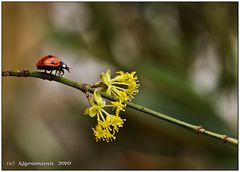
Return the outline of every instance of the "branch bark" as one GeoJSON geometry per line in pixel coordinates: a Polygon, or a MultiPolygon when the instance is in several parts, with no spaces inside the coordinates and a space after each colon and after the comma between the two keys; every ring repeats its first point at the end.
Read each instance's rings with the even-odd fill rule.
{"type": "MultiPolygon", "coordinates": [[[[200,134],[212,137],[223,142],[224,143],[229,143],[236,146],[238,145],[238,140],[234,138],[229,137],[226,135],[220,134],[204,129],[202,126],[198,125],[194,125],[174,118],[164,114],[155,111],[142,106],[131,102],[125,102],[128,106],[136,110],[141,111],[152,116],[159,118],[185,128],[193,131],[197,134],[200,134]]],[[[26,69],[22,70],[14,70],[4,71],[2,72],[2,76],[6,76],[25,77],[32,77],[50,80],[51,81],[55,81],[63,84],[77,89],[85,93],[88,92],[93,93],[95,89],[91,88],[88,84],[85,84],[69,80],[65,78],[52,75],[53,74],[48,74],[44,72],[30,71],[26,69]]],[[[103,97],[109,100],[116,100],[115,98],[104,93],[101,93],[102,97],[103,97]]]]}

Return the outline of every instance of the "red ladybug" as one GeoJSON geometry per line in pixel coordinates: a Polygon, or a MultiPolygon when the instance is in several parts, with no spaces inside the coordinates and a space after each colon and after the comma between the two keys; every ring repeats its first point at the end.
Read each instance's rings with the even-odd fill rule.
{"type": "Polygon", "coordinates": [[[59,76],[63,76],[64,72],[63,68],[69,72],[69,67],[57,57],[52,55],[48,55],[43,57],[37,62],[36,67],[37,65],[37,69],[48,71],[51,71],[50,74],[55,70],[55,74],[56,76],[57,72],[59,72],[59,76]]]}

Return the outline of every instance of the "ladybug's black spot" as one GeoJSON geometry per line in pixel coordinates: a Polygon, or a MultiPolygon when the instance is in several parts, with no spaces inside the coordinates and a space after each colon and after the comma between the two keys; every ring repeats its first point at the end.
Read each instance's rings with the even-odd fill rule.
{"type": "Polygon", "coordinates": [[[43,60],[41,60],[41,63],[43,63],[43,60]]]}
{"type": "Polygon", "coordinates": [[[55,62],[53,61],[51,61],[51,64],[55,64],[55,62]]]}
{"type": "Polygon", "coordinates": [[[53,56],[52,55],[48,55],[48,58],[52,58],[53,56]]]}

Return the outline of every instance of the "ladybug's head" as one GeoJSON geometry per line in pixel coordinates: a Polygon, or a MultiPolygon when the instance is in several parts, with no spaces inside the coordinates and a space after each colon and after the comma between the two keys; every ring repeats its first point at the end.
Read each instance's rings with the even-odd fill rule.
{"type": "Polygon", "coordinates": [[[68,66],[63,62],[61,62],[61,65],[62,69],[66,69],[69,73],[70,71],[70,70],[68,66]]]}

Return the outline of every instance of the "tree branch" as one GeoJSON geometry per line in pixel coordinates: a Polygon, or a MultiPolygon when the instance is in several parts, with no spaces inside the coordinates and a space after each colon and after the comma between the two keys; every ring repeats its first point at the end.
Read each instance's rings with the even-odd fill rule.
{"type": "MultiPolygon", "coordinates": [[[[144,107],[134,103],[130,102],[125,102],[128,106],[136,110],[141,111],[148,114],[153,116],[164,120],[188,129],[193,131],[197,134],[201,134],[212,137],[221,141],[224,143],[228,143],[232,144],[236,146],[238,145],[238,140],[233,138],[229,137],[226,135],[219,134],[205,129],[201,126],[191,124],[174,118],[144,107]]],[[[72,81],[62,77],[55,76],[51,74],[48,74],[44,72],[39,72],[35,71],[31,72],[29,70],[25,69],[23,70],[18,70],[16,71],[12,70],[8,71],[4,71],[2,72],[2,76],[6,76],[25,77],[32,77],[50,80],[51,81],[55,81],[69,86],[77,89],[80,90],[85,93],[88,92],[93,93],[95,89],[91,88],[88,84],[85,84],[77,82],[72,81]]],[[[110,100],[116,100],[115,98],[104,93],[101,93],[102,97],[103,97],[110,100]]]]}

